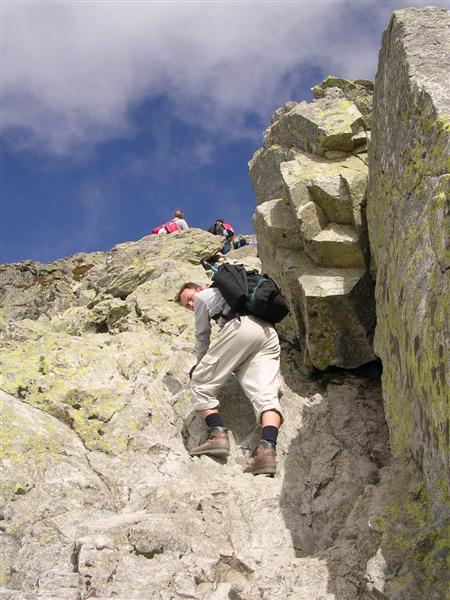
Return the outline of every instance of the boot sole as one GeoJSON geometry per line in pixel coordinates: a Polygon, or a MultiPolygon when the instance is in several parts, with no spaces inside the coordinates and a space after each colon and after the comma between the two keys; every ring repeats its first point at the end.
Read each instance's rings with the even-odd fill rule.
{"type": "Polygon", "coordinates": [[[245,473],[249,473],[255,475],[262,475],[260,474],[267,475],[275,475],[276,471],[276,469],[270,468],[260,468],[262,469],[244,471],[245,473]]]}
{"type": "Polygon", "coordinates": [[[225,449],[212,449],[207,451],[191,452],[190,453],[191,456],[200,456],[204,455],[215,456],[220,456],[224,457],[229,455],[229,451],[225,449]]]}

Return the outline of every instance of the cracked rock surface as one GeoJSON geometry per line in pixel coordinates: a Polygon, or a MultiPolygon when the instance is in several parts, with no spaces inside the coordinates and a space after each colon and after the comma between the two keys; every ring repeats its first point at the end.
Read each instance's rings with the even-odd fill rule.
{"type": "MultiPolygon", "coordinates": [[[[132,600],[224,599],[241,600],[340,600],[366,597],[366,563],[376,555],[378,535],[368,526],[380,470],[389,458],[378,372],[336,372],[313,379],[301,365],[300,351],[288,341],[283,342],[282,370],[286,421],[279,436],[277,476],[269,478],[242,473],[259,435],[252,409],[233,377],[220,392],[224,420],[231,433],[232,449],[227,461],[189,456],[188,450],[205,436],[205,424],[191,411],[187,375],[195,359],[193,350],[194,318],[172,300],[183,280],[210,281],[198,262],[217,253],[217,238],[197,229],[160,238],[153,236],[113,248],[111,263],[104,254],[82,255],[83,264],[93,264],[73,283],[73,257],[58,261],[58,279],[52,279],[53,265],[6,265],[3,272],[9,312],[2,324],[2,496],[2,600],[83,600],[89,598],[132,600]],[[41,293],[42,280],[34,280],[27,289],[15,285],[16,273],[46,271],[45,295],[41,293]],[[33,313],[19,311],[21,293],[33,299],[33,313]],[[64,280],[63,303],[56,290],[64,280]]],[[[253,266],[258,262],[250,249],[226,256],[253,266]]]]}

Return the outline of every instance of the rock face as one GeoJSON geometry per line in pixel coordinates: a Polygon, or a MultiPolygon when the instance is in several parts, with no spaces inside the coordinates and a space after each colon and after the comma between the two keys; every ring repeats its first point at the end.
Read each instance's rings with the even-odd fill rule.
{"type": "Polygon", "coordinates": [[[249,163],[251,180],[256,194],[257,207],[254,223],[258,238],[258,248],[264,269],[282,283],[287,292],[292,318],[285,330],[291,329],[300,340],[306,362],[322,370],[330,366],[354,368],[373,360],[372,336],[375,323],[373,284],[368,272],[368,246],[365,213],[367,181],[367,147],[372,89],[370,82],[355,82],[329,77],[313,90],[317,100],[311,103],[288,103],[275,112],[264,135],[264,145],[249,163]]]}
{"type": "MultiPolygon", "coordinates": [[[[110,262],[106,254],[78,255],[46,266],[31,262],[2,266],[4,305],[1,348],[2,388],[0,402],[2,417],[2,444],[1,582],[1,600],[83,600],[89,598],[129,600],[270,600],[354,600],[366,597],[368,562],[376,555],[380,534],[369,525],[370,515],[378,514],[377,482],[389,456],[378,372],[337,373],[312,381],[302,369],[300,352],[287,341],[283,342],[282,371],[286,420],[279,437],[277,475],[274,479],[243,474],[243,468],[260,435],[251,408],[233,377],[220,392],[224,421],[231,431],[232,451],[228,461],[190,457],[187,450],[204,438],[205,426],[191,410],[187,373],[195,361],[193,316],[172,300],[182,281],[210,282],[198,261],[218,252],[217,238],[196,229],[163,237],[153,236],[113,248],[110,262]]],[[[257,266],[254,248],[246,247],[228,254],[226,258],[257,266]]]]}
{"type": "Polygon", "coordinates": [[[376,290],[377,322],[375,348],[383,363],[383,394],[394,453],[400,457],[412,457],[423,473],[432,508],[428,524],[434,531],[434,538],[426,552],[436,571],[440,544],[445,544],[449,515],[449,390],[450,356],[449,352],[450,242],[450,210],[449,201],[450,179],[450,99],[448,90],[450,55],[450,16],[447,10],[428,8],[402,10],[395,13],[383,37],[373,103],[372,140],[369,150],[370,185],[368,203],[368,218],[370,241],[376,272],[376,290]]]}
{"type": "MultiPolygon", "coordinates": [[[[191,410],[187,373],[195,361],[193,315],[175,303],[174,296],[183,281],[210,282],[199,261],[218,254],[221,239],[196,229],[118,245],[108,253],[80,254],[45,265],[31,261],[1,266],[1,423],[0,600],[300,600],[445,600],[449,588],[448,547],[448,381],[448,204],[449,103],[442,86],[448,81],[448,12],[436,9],[396,11],[384,37],[373,102],[371,82],[328,78],[313,90],[316,103],[288,103],[274,113],[262,147],[249,165],[257,199],[258,253],[266,269],[280,281],[293,311],[281,324],[283,403],[286,419],[279,436],[277,476],[269,478],[242,473],[259,435],[252,410],[233,376],[219,392],[222,414],[232,440],[228,461],[189,456],[189,449],[204,439],[206,426],[191,410]],[[374,349],[384,364],[382,385],[394,457],[390,453],[378,363],[352,369],[373,359],[371,337],[374,324],[374,302],[365,214],[367,183],[366,146],[371,126],[374,134],[369,149],[370,182],[368,216],[378,320],[374,349]],[[309,366],[353,367],[310,372],[309,366]]],[[[253,268],[262,266],[253,246],[246,246],[225,256],[253,268]]]]}
{"type": "Polygon", "coordinates": [[[440,53],[441,45],[449,49],[450,17],[446,10],[430,10],[423,11],[397,11],[384,37],[376,85],[373,139],[370,154],[371,182],[368,207],[370,240],[377,273],[377,311],[376,350],[386,364],[383,378],[385,399],[392,429],[394,448],[400,452],[411,449],[431,481],[448,469],[448,424],[447,419],[450,361],[448,343],[449,326],[450,262],[449,258],[450,224],[449,206],[450,108],[448,81],[450,52],[440,53]],[[413,33],[426,28],[429,35],[417,36],[413,33]]]}

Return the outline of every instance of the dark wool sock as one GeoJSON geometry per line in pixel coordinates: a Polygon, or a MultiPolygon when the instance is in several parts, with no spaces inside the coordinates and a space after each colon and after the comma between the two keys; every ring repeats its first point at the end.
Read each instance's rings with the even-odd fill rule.
{"type": "Polygon", "coordinates": [[[208,427],[223,427],[223,424],[220,413],[212,413],[205,418],[206,423],[208,427]]]}
{"type": "Polygon", "coordinates": [[[278,428],[274,426],[266,426],[262,428],[262,439],[266,441],[270,442],[275,445],[277,444],[278,428]]]}

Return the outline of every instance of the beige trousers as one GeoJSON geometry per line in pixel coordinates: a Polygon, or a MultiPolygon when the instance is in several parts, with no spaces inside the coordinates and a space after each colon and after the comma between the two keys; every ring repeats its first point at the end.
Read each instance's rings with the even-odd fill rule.
{"type": "Polygon", "coordinates": [[[253,405],[258,425],[261,421],[261,414],[268,410],[276,410],[284,420],[282,408],[279,402],[280,381],[280,346],[277,332],[272,325],[253,316],[243,316],[240,320],[236,318],[228,322],[221,331],[218,340],[209,350],[194,370],[190,384],[194,410],[199,411],[216,408],[220,405],[215,395],[231,373],[236,375],[246,395],[253,405]]]}

